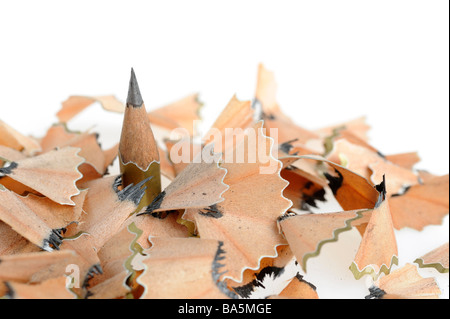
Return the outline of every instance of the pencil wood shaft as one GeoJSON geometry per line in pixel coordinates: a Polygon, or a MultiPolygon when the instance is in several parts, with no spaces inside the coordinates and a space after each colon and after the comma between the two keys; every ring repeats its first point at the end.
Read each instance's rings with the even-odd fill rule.
{"type": "Polygon", "coordinates": [[[125,111],[123,124],[119,147],[119,154],[124,164],[131,162],[135,163],[141,170],[146,170],[151,162],[155,161],[159,161],[159,154],[156,146],[156,142],[150,126],[144,104],[139,108],[127,106],[125,111]]]}

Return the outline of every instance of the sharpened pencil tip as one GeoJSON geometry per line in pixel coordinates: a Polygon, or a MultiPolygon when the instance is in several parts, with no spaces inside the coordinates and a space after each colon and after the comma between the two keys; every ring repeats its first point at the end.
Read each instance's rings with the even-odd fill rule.
{"type": "Polygon", "coordinates": [[[127,99],[127,105],[130,105],[134,107],[141,107],[143,103],[143,100],[140,91],[138,83],[136,78],[135,73],[133,68],[131,68],[131,74],[130,78],[128,94],[127,99]]]}

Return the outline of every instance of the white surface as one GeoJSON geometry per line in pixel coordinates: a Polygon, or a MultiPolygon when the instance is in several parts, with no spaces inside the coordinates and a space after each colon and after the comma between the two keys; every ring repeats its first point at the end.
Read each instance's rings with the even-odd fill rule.
{"type": "MultiPolygon", "coordinates": [[[[93,95],[114,94],[122,100],[126,99],[130,68],[134,67],[148,109],[166,104],[196,91],[205,104],[204,115],[207,121],[213,120],[234,93],[240,99],[252,99],[255,87],[257,64],[261,62],[276,75],[279,89],[278,100],[284,112],[291,115],[299,125],[312,129],[364,116],[372,127],[370,134],[372,144],[385,154],[418,151],[422,159],[417,167],[439,174],[447,174],[449,165],[449,39],[449,1],[191,1],[1,1],[0,6],[0,89],[1,97],[0,118],[23,133],[41,136],[56,119],[54,115],[69,95],[93,95]]],[[[319,296],[326,298],[361,298],[367,293],[364,280],[354,281],[348,269],[348,257],[338,254],[340,245],[357,245],[349,232],[342,234],[339,243],[326,245],[319,257],[311,259],[307,279],[318,287],[319,296]]],[[[448,217],[442,226],[431,226],[421,233],[409,230],[398,232],[401,264],[412,260],[448,239],[448,217]]],[[[117,141],[120,133],[121,117],[117,114],[104,114],[97,105],[74,119],[70,127],[76,129],[96,125],[105,148],[117,141]]],[[[448,299],[448,274],[441,276],[440,285],[448,299]]]]}

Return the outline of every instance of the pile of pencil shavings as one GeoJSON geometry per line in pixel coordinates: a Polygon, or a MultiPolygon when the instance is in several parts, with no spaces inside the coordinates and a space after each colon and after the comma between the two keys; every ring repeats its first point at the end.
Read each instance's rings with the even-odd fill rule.
{"type": "Polygon", "coordinates": [[[301,268],[277,293],[270,293],[266,298],[319,298],[321,292],[303,278],[309,258],[316,257],[327,243],[338,241],[340,233],[356,228],[362,240],[349,269],[357,281],[364,276],[374,281],[365,298],[438,298],[441,292],[434,278],[422,278],[416,267],[433,267],[440,272],[448,272],[449,247],[447,243],[395,270],[393,266],[398,264],[398,250],[394,230],[407,227],[420,231],[427,225],[440,225],[449,210],[449,175],[437,176],[413,168],[419,159],[416,153],[384,155],[367,142],[368,126],[363,118],[313,131],[301,128],[281,110],[276,101],[276,86],[273,75],[260,64],[254,101],[240,101],[234,95],[200,143],[195,143],[193,123],[198,120],[201,105],[196,94],[147,113],[133,69],[131,76],[127,101],[124,105],[112,96],[91,97],[72,96],[65,101],[57,115],[59,122],[48,129],[43,137],[27,137],[0,120],[0,297],[8,298],[252,298],[266,276],[278,277],[289,262],[301,268]],[[113,148],[101,149],[96,132],[71,132],[66,125],[72,118],[94,103],[100,103],[105,111],[124,112],[121,138],[113,148]],[[329,199],[329,193],[343,210],[336,212],[310,212],[329,199]],[[169,132],[181,128],[188,135],[169,140],[169,132]],[[108,168],[119,161],[120,173],[110,174],[108,168]],[[187,153],[188,160],[179,160],[187,153]],[[152,133],[157,127],[160,135],[152,133]]]}

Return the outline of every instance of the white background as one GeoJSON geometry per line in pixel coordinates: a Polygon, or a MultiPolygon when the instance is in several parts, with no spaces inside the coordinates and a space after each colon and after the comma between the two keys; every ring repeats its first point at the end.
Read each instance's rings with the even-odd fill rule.
{"type": "MultiPolygon", "coordinates": [[[[130,68],[134,67],[148,111],[197,91],[205,105],[203,113],[207,121],[212,121],[235,93],[239,99],[252,99],[255,89],[257,65],[261,62],[277,76],[279,105],[301,126],[312,129],[364,116],[372,127],[370,133],[371,143],[385,154],[418,151],[422,160],[417,167],[438,174],[447,174],[449,165],[449,3],[445,0],[421,1],[192,1],[19,1],[0,0],[0,118],[21,132],[41,136],[56,119],[55,114],[69,95],[100,95],[113,94],[122,100],[126,99],[130,68]]],[[[318,286],[319,296],[326,298],[359,298],[367,292],[365,286],[349,277],[348,263],[335,253],[347,240],[356,247],[349,231],[339,243],[326,245],[320,257],[310,261],[307,279],[318,286]],[[329,262],[337,264],[331,272],[329,262]],[[343,272],[338,266],[343,263],[343,272]]],[[[398,232],[401,265],[448,240],[448,216],[442,227],[431,226],[421,233],[410,230],[398,232]]],[[[94,107],[73,120],[73,128],[97,126],[105,148],[116,142],[120,134],[121,115],[97,113],[94,107]]],[[[448,274],[440,278],[441,289],[448,298],[448,274]]]]}

